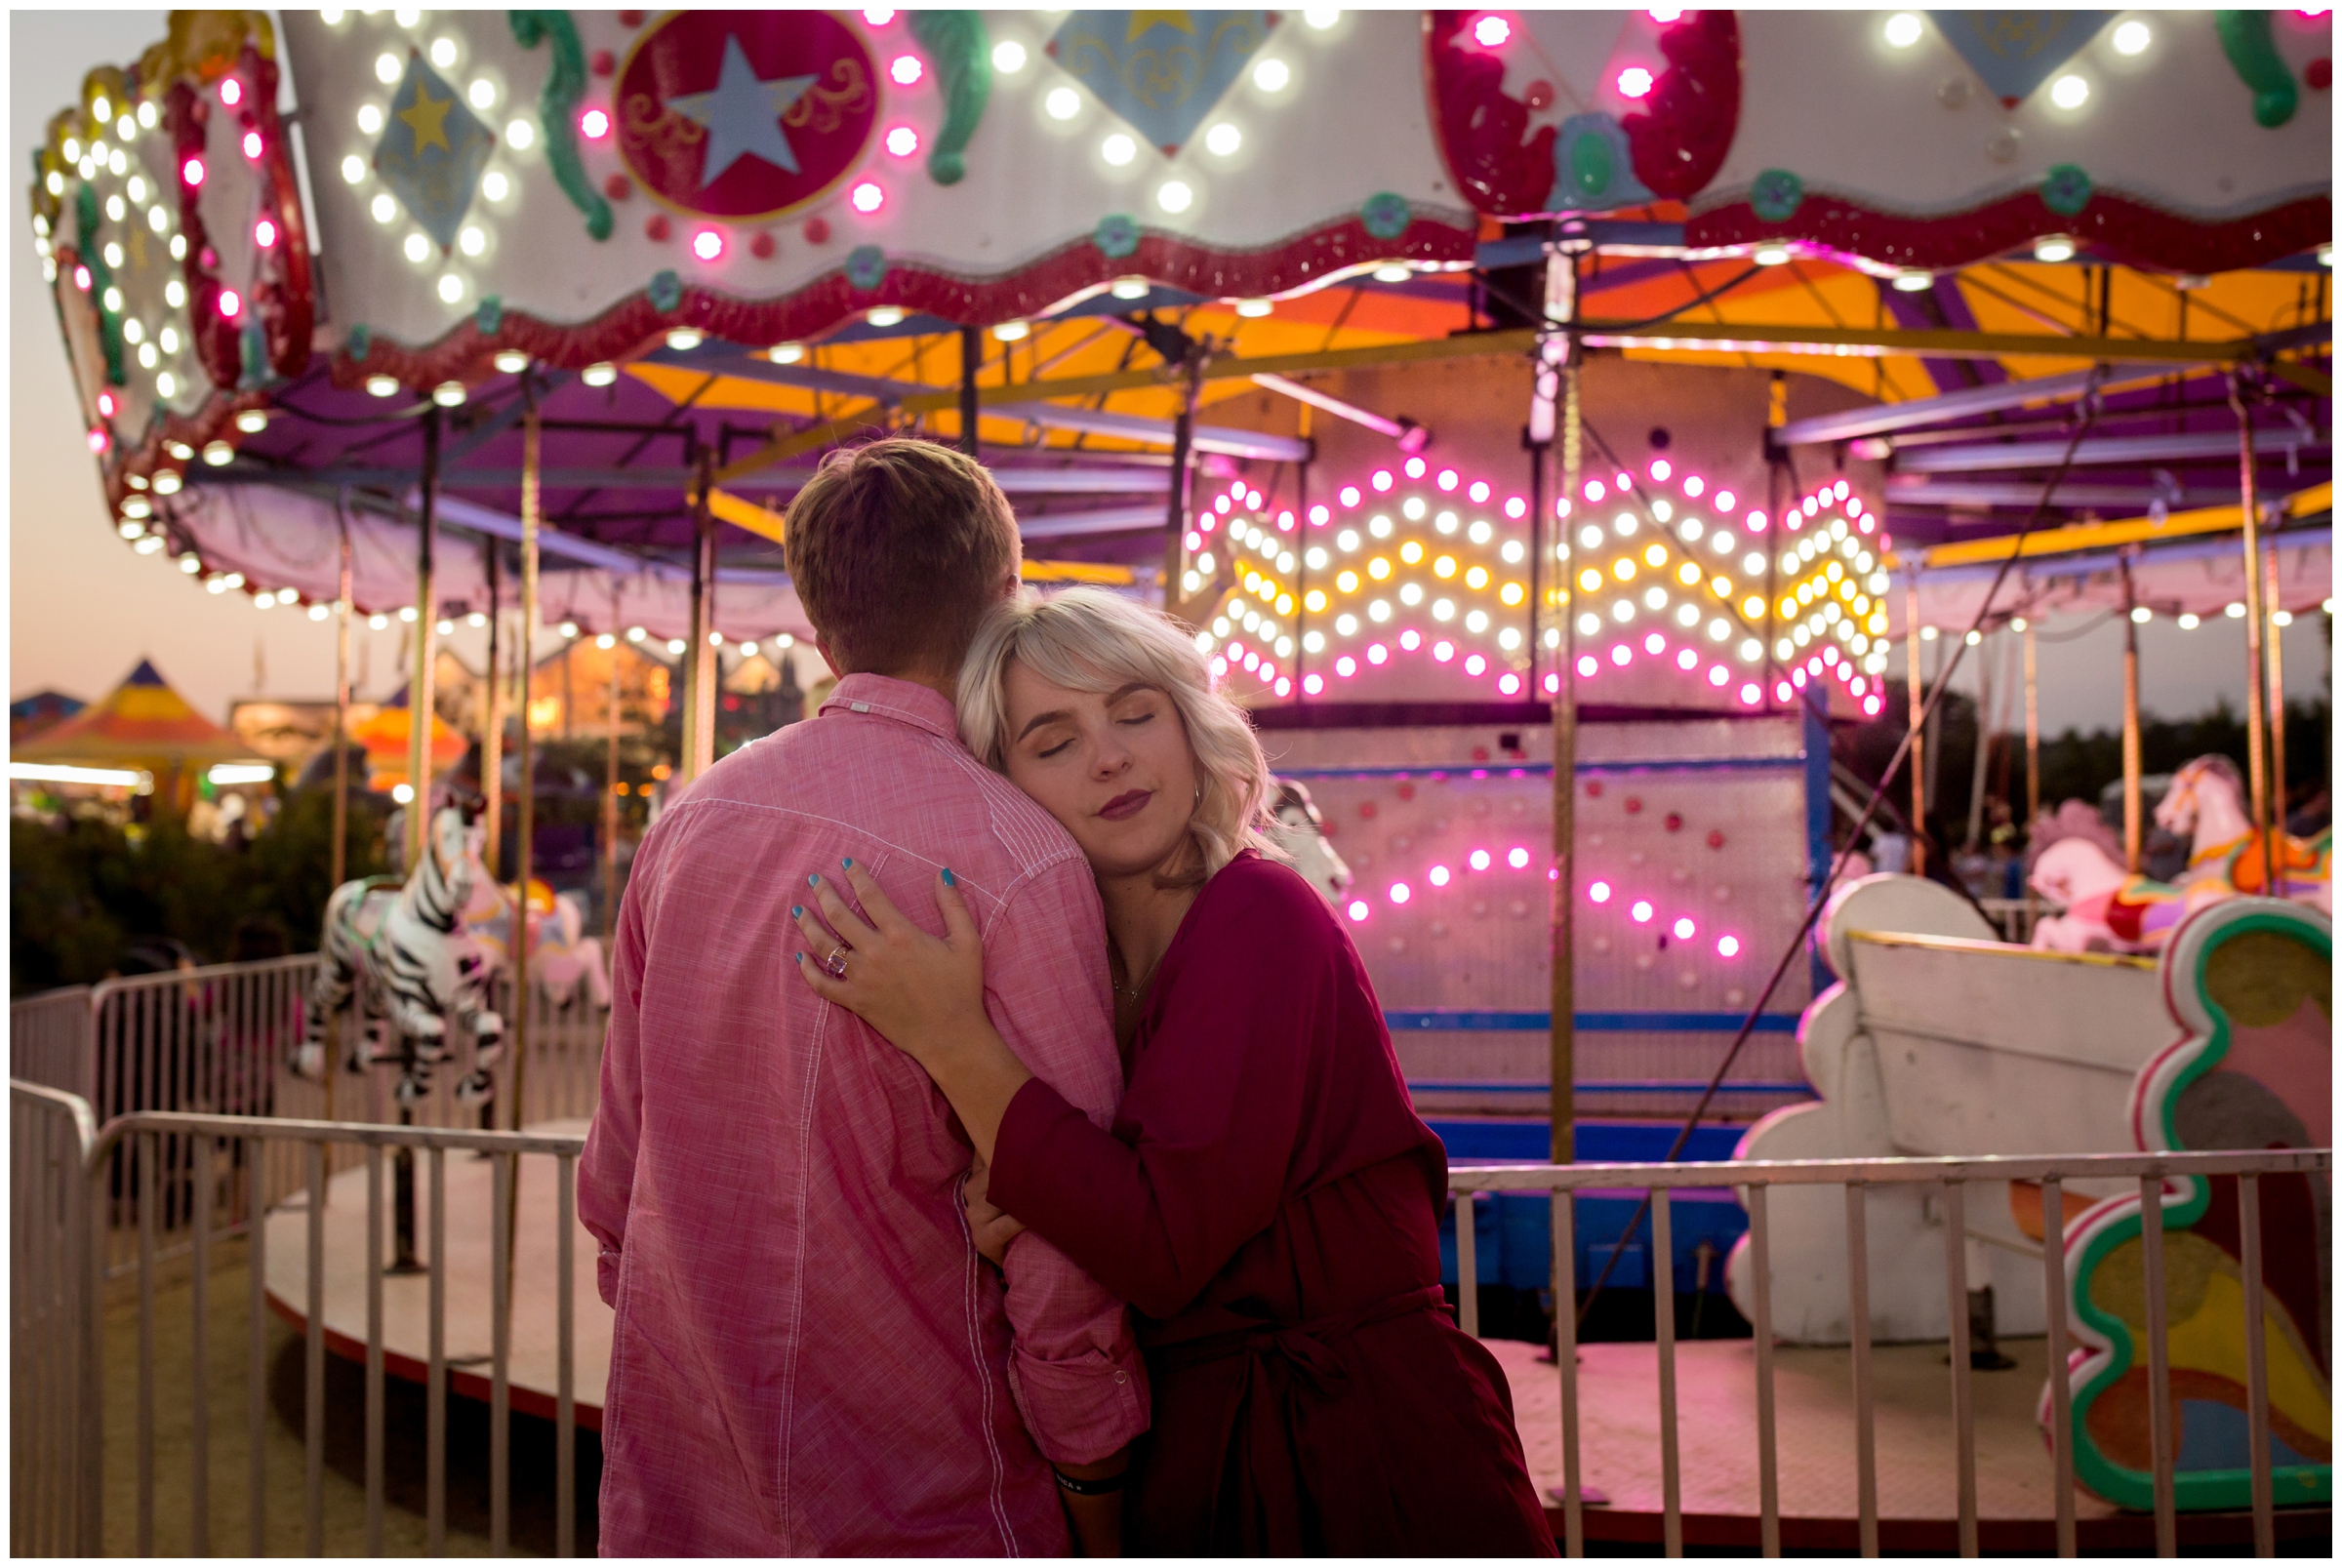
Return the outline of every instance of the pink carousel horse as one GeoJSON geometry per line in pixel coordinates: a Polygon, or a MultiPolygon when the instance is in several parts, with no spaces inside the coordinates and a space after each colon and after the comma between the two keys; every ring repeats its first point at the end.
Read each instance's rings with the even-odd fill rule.
{"type": "Polygon", "coordinates": [[[2177,884],[2183,887],[2215,881],[2238,893],[2271,893],[2331,911],[2331,827],[2308,840],[2281,833],[2278,886],[2272,890],[2267,872],[2265,846],[2255,832],[2245,802],[2245,786],[2233,761],[2213,753],[2191,760],[2177,771],[2155,814],[2157,824],[2170,832],[2191,837],[2190,860],[2177,884]]]}

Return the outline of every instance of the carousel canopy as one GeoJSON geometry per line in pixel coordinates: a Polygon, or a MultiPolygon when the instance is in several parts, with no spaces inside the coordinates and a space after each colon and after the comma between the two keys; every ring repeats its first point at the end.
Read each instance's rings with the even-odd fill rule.
{"type": "MultiPolygon", "coordinates": [[[[322,606],[338,592],[334,537],[350,528],[361,610],[411,608],[416,522],[429,492],[441,614],[513,602],[512,571],[489,565],[519,535],[525,414],[540,416],[545,614],[593,631],[684,635],[701,508],[716,520],[713,625],[734,641],[807,630],[779,545],[788,503],[828,448],[883,428],[980,441],[1041,561],[1120,566],[1203,624],[1237,584],[1162,583],[1181,416],[1202,494],[1297,498],[1305,464],[1324,497],[1425,454],[1513,490],[1480,448],[1516,447],[1538,344],[1557,325],[1596,358],[1782,374],[1770,419],[1732,400],[1735,437],[1792,505],[1851,482],[1881,551],[2008,535],[2034,511],[2077,419],[2091,428],[2049,495],[2044,527],[2236,503],[2240,423],[2252,426],[2265,494],[2330,477],[2330,20],[2297,13],[1300,12],[285,13],[182,13],[137,61],[93,73],[52,124],[29,196],[88,425],[122,534],[206,582],[322,606]],[[1512,406],[1464,412],[1443,366],[1501,367],[1512,406]]],[[[1491,514],[1523,538],[1549,519],[1491,514]]]]}

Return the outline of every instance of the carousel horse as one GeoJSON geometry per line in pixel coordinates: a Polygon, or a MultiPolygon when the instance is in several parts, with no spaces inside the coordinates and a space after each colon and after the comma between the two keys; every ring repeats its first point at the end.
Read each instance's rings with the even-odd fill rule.
{"type": "MultiPolygon", "coordinates": [[[[573,895],[554,892],[544,880],[530,879],[527,925],[530,981],[558,1006],[572,997],[583,984],[592,1007],[605,1010],[610,1004],[607,962],[601,940],[585,935],[584,912],[573,895]]],[[[500,971],[509,962],[511,950],[511,890],[482,873],[475,875],[474,891],[466,912],[467,925],[491,955],[493,966],[500,971]]]]}
{"type": "Polygon", "coordinates": [[[2063,915],[2043,917],[2035,924],[2032,946],[2063,952],[2109,951],[2139,953],[2158,951],[2186,914],[2201,905],[2230,895],[2225,887],[2203,882],[2191,889],[2129,873],[2089,836],[2076,835],[2058,839],[2039,850],[2030,881],[2040,897],[2064,906],[2063,915]]]}
{"type": "Polygon", "coordinates": [[[2236,765],[2224,755],[2212,754],[2192,759],[2178,770],[2154,815],[2159,826],[2191,839],[2190,861],[2178,883],[2183,887],[2215,880],[2240,893],[2253,894],[2273,892],[2331,912],[2331,826],[2310,840],[2279,833],[2281,888],[2271,890],[2265,844],[2255,830],[2245,803],[2246,790],[2236,765]]]}
{"type": "Polygon", "coordinates": [[[290,1065],[297,1074],[315,1079],[326,1071],[325,1041],[329,1019],[346,1014],[365,1026],[352,1033],[349,1071],[391,1063],[403,1067],[395,1098],[411,1106],[428,1095],[431,1066],[446,1059],[449,1019],[460,1022],[474,1040],[473,1069],[457,1084],[458,1103],[469,1106],[484,1102],[492,1091],[492,1071],[503,1052],[503,1020],[485,1004],[490,958],[464,928],[463,913],[471,894],[472,834],[459,809],[444,806],[434,815],[426,850],[408,878],[371,877],[344,883],[329,898],[321,940],[321,964],[308,1000],[306,1027],[290,1065]],[[384,1007],[383,1020],[399,1044],[395,1052],[367,1054],[360,1042],[374,1030],[370,1003],[384,1007]]]}
{"type": "Polygon", "coordinates": [[[1353,873],[1333,848],[1327,836],[1325,823],[1304,784],[1278,778],[1269,806],[1275,824],[1267,834],[1272,844],[1292,856],[1294,868],[1337,906],[1353,883],[1353,873]]]}

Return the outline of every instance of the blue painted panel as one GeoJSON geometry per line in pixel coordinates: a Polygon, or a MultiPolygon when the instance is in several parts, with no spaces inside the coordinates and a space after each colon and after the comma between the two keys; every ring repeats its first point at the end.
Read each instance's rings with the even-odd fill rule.
{"type": "MultiPolygon", "coordinates": [[[[1500,1193],[1477,1206],[1475,1229],[1479,1280],[1523,1289],[1547,1289],[1552,1277],[1551,1198],[1543,1193],[1500,1193]]],[[[1747,1226],[1746,1215],[1728,1191],[1676,1191],[1673,1203],[1676,1288],[1688,1294],[1697,1285],[1698,1250],[1703,1239],[1712,1247],[1707,1289],[1721,1292],[1723,1259],[1747,1226]]],[[[1455,1165],[1541,1160],[1550,1153],[1550,1124],[1533,1119],[1441,1118],[1430,1121],[1455,1165]]],[[[1580,1289],[1593,1283],[1639,1204],[1639,1195],[1581,1195],[1576,1202],[1576,1268],[1580,1289]]],[[[1655,1162],[1665,1159],[1678,1128],[1667,1122],[1581,1122],[1576,1130],[1579,1158],[1586,1161],[1655,1162]]],[[[1612,1272],[1610,1283],[1621,1289],[1649,1289],[1650,1220],[1645,1216],[1612,1272]]],[[[1681,1158],[1698,1161],[1729,1160],[1744,1128],[1723,1125],[1695,1128],[1681,1158]]],[[[1452,1285],[1458,1274],[1451,1221],[1442,1221],[1442,1278],[1452,1285]]]]}
{"type": "MultiPolygon", "coordinates": [[[[1436,1117],[1426,1119],[1445,1146],[1452,1163],[1543,1161],[1551,1152],[1550,1123],[1542,1118],[1436,1117]]],[[[1581,1161],[1652,1162],[1665,1160],[1679,1124],[1655,1121],[1580,1121],[1575,1128],[1576,1150],[1581,1161]]],[[[1729,1160],[1745,1128],[1708,1123],[1695,1129],[1681,1158],[1694,1161],[1729,1160]]]]}
{"type": "MultiPolygon", "coordinates": [[[[1393,1031],[1426,1030],[1465,1032],[1545,1032],[1551,1029],[1551,1012],[1433,1009],[1430,1010],[1386,1010],[1386,1025],[1393,1031]]],[[[1747,1017],[1742,1013],[1649,1011],[1582,1012],[1575,1015],[1576,1028],[1583,1032],[1702,1032],[1736,1033],[1747,1017]]],[[[1800,1017],[1795,1013],[1759,1014],[1753,1033],[1795,1033],[1800,1017]]]]}
{"type": "MultiPolygon", "coordinates": [[[[1498,1284],[1507,1282],[1504,1255],[1504,1237],[1500,1226],[1500,1208],[1497,1202],[1482,1199],[1474,1204],[1475,1272],[1481,1284],[1498,1284]]],[[[1441,1276],[1443,1283],[1454,1284],[1459,1278],[1458,1251],[1455,1235],[1456,1206],[1451,1204],[1440,1222],[1441,1276]]],[[[1550,1264],[1551,1250],[1549,1242],[1544,1254],[1550,1264]]]]}

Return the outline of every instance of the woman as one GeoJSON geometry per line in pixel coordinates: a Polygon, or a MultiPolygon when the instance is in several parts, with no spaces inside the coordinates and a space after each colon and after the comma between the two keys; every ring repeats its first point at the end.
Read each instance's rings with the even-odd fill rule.
{"type": "Polygon", "coordinates": [[[989,1166],[989,1192],[970,1207],[980,1224],[993,1205],[1043,1235],[1134,1307],[1152,1383],[1153,1427],[1128,1474],[1123,1528],[1132,1550],[1156,1553],[1553,1554],[1555,1543],[1525,1468],[1502,1368],[1444,1315],[1437,1225],[1446,1194],[1443,1146],[1412,1110],[1370,981],[1332,908],[1261,837],[1269,769],[1242,712],[1213,690],[1198,651],[1166,618],[1100,590],[1006,605],[977,638],[959,680],[960,730],[974,751],[1056,815],[1090,860],[1104,903],[1127,1090],[1110,1135],[1030,1074],[987,1020],[977,932],[947,868],[936,890],[948,937],[928,937],[846,862],[861,914],[818,875],[797,965],[808,985],[854,1012],[927,1068],[989,1166]]]}

